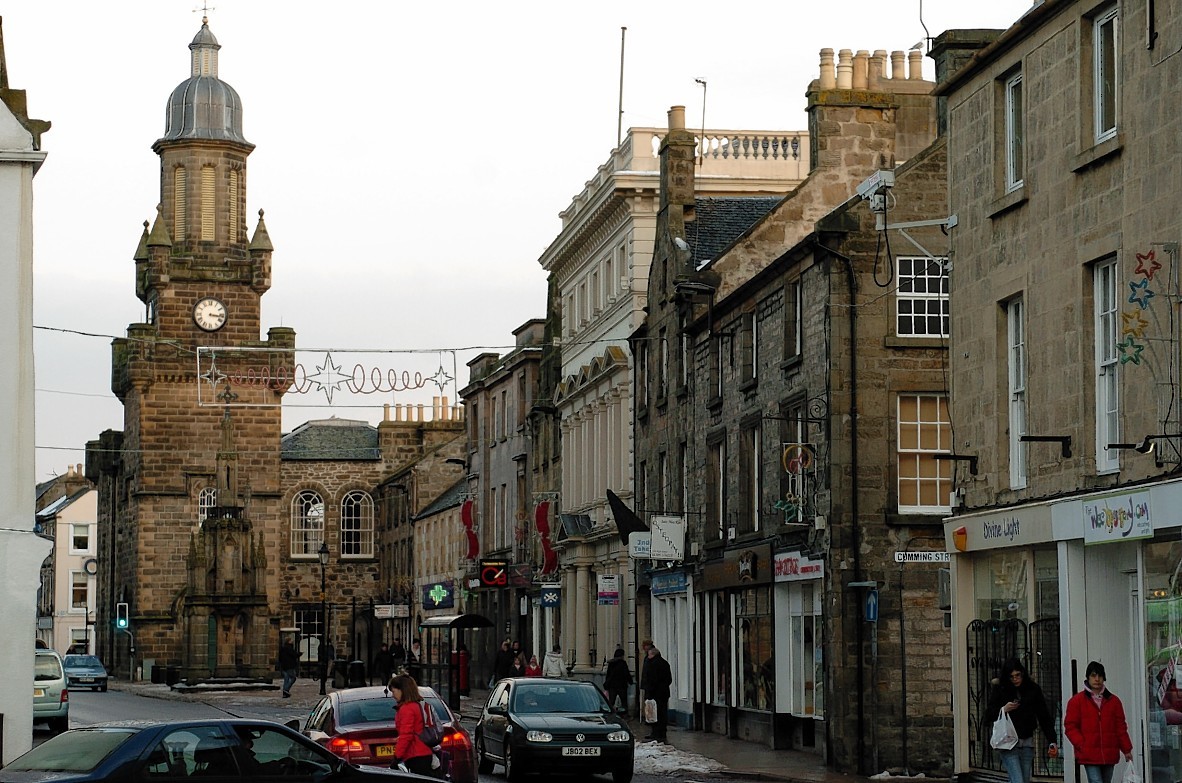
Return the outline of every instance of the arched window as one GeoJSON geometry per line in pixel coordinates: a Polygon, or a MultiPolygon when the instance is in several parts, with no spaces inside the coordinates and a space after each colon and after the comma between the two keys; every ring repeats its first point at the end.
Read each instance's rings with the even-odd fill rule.
{"type": "Polygon", "coordinates": [[[324,539],[324,503],[319,493],[311,490],[304,490],[297,494],[292,502],[291,513],[291,556],[316,556],[324,539]]]}
{"type": "Polygon", "coordinates": [[[199,524],[203,524],[210,516],[214,507],[216,506],[216,499],[217,493],[215,487],[204,487],[199,491],[198,498],[198,518],[199,524]]]}
{"type": "Polygon", "coordinates": [[[373,557],[374,515],[373,501],[368,493],[359,490],[347,493],[341,501],[341,555],[347,557],[373,557]]]}

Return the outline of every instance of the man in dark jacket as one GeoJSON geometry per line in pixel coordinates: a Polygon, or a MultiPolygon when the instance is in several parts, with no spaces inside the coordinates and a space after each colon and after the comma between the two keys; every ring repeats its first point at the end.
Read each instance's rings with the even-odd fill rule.
{"type": "Polygon", "coordinates": [[[384,686],[388,684],[393,673],[393,657],[386,643],[382,643],[372,662],[371,670],[378,683],[384,686]]]}
{"type": "Polygon", "coordinates": [[[300,655],[295,649],[291,641],[285,641],[279,651],[277,666],[283,677],[282,698],[289,698],[291,689],[297,679],[300,655]]]}
{"type": "Polygon", "coordinates": [[[657,707],[656,722],[652,724],[651,733],[646,737],[647,741],[667,742],[668,704],[671,693],[672,678],[670,664],[662,657],[658,648],[654,645],[648,648],[646,661],[643,668],[641,686],[644,690],[646,699],[654,699],[657,707]]]}
{"type": "Polygon", "coordinates": [[[611,709],[616,710],[617,698],[619,701],[621,714],[627,716],[627,698],[629,686],[633,685],[633,678],[626,660],[625,651],[621,648],[616,648],[612,660],[607,664],[604,682],[604,686],[611,709]]]}
{"type": "Polygon", "coordinates": [[[507,639],[501,642],[500,649],[496,652],[494,659],[493,678],[494,683],[501,679],[512,676],[513,662],[515,657],[510,646],[511,642],[507,639]]]}

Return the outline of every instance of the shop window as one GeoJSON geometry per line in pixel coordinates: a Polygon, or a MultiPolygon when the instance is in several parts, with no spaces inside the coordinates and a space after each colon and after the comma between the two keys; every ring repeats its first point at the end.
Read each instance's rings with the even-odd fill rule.
{"type": "Polygon", "coordinates": [[[1149,724],[1146,740],[1153,763],[1154,780],[1182,780],[1182,672],[1176,664],[1182,652],[1182,543],[1175,540],[1150,543],[1144,546],[1145,622],[1146,700],[1149,724]]]}
{"type": "Polygon", "coordinates": [[[738,690],[739,706],[747,709],[769,711],[775,709],[775,660],[773,650],[771,588],[764,586],[745,589],[736,594],[736,620],[738,632],[738,651],[739,674],[738,690]]]}
{"type": "Polygon", "coordinates": [[[728,705],[731,682],[730,626],[729,598],[724,592],[710,593],[711,616],[715,618],[715,622],[707,624],[707,697],[710,703],[718,705],[728,705]]]}
{"type": "Polygon", "coordinates": [[[824,669],[822,663],[822,646],[820,642],[822,617],[821,591],[818,582],[801,582],[789,586],[789,616],[791,639],[791,647],[788,653],[791,675],[789,702],[792,714],[801,717],[824,717],[824,669]]]}

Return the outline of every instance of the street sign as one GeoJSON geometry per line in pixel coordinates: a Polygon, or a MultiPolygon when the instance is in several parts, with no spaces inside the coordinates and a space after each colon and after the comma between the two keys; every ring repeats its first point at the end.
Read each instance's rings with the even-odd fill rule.
{"type": "Polygon", "coordinates": [[[864,605],[864,619],[868,622],[872,622],[877,623],[878,619],[879,601],[879,593],[877,589],[868,589],[866,593],[864,605]]]}
{"type": "Polygon", "coordinates": [[[939,551],[896,551],[894,559],[898,563],[946,563],[950,562],[950,553],[939,551]]]}

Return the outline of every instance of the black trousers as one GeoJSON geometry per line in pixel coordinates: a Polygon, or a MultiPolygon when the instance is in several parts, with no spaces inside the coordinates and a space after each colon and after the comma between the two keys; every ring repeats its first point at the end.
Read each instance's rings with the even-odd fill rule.
{"type": "Polygon", "coordinates": [[[651,727],[651,737],[664,740],[667,734],[668,718],[668,698],[656,698],[657,712],[657,721],[651,727]]]}

